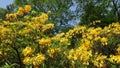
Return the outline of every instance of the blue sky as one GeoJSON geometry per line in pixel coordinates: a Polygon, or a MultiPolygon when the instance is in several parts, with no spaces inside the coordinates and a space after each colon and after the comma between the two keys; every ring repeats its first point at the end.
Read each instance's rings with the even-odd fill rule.
{"type": "Polygon", "coordinates": [[[0,0],[0,8],[6,8],[6,6],[13,3],[13,0],[0,0]]]}

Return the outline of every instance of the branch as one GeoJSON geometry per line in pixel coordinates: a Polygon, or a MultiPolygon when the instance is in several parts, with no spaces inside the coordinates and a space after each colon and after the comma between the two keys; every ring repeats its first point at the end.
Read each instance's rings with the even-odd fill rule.
{"type": "Polygon", "coordinates": [[[0,55],[8,64],[12,64],[2,55],[0,55]]]}
{"type": "Polygon", "coordinates": [[[20,68],[22,68],[23,64],[18,50],[16,47],[16,37],[17,33],[16,30],[14,30],[15,32],[13,44],[12,48],[14,49],[17,55],[19,62],[20,68]]]}
{"type": "Polygon", "coordinates": [[[118,0],[115,2],[116,1],[112,1],[115,11],[116,12],[118,17],[118,21],[120,21],[120,14],[118,10],[117,4],[118,0]]]}

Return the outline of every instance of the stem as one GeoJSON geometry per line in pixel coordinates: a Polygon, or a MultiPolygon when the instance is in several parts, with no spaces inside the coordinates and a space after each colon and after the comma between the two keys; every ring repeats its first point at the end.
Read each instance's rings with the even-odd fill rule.
{"type": "Polygon", "coordinates": [[[19,62],[20,68],[22,68],[23,64],[18,50],[16,47],[17,46],[16,43],[16,37],[17,33],[15,29],[14,31],[15,33],[14,37],[13,46],[12,47],[15,51],[17,55],[19,62]]]}
{"type": "Polygon", "coordinates": [[[20,55],[17,49],[17,48],[14,47],[13,49],[14,49],[17,55],[19,62],[20,68],[22,68],[23,65],[22,62],[20,55]]]}
{"type": "Polygon", "coordinates": [[[114,1],[112,2],[116,13],[117,13],[118,20],[120,23],[120,14],[118,10],[117,4],[118,0],[116,2],[114,1]]]}
{"type": "Polygon", "coordinates": [[[12,64],[2,55],[0,55],[8,64],[12,64]]]}

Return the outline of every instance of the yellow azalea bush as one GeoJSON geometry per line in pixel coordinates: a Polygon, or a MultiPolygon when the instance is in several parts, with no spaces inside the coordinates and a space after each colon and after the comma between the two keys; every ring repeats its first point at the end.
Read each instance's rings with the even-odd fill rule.
{"type": "MultiPolygon", "coordinates": [[[[75,28],[71,29],[67,32],[62,32],[58,34],[55,34],[53,28],[55,27],[54,24],[49,21],[49,15],[52,11],[48,11],[48,13],[34,11],[30,5],[26,5],[23,7],[19,7],[15,14],[14,13],[6,14],[6,20],[0,22],[0,67],[4,67],[7,66],[15,68],[113,68],[119,68],[120,66],[120,23],[116,22],[104,27],[105,28],[97,27],[97,28],[89,26],[76,26],[75,28]]],[[[98,23],[102,23],[99,19],[92,23],[95,25],[96,21],[98,23]]]]}
{"type": "Polygon", "coordinates": [[[67,55],[67,57],[70,61],[71,59],[71,64],[75,64],[74,65],[78,63],[79,60],[79,63],[86,66],[87,67],[91,66],[93,67],[102,68],[107,67],[107,68],[111,66],[116,65],[116,68],[118,68],[120,66],[119,62],[120,58],[119,50],[119,46],[120,40],[119,42],[120,36],[119,37],[120,33],[120,28],[119,30],[120,24],[117,22],[118,23],[113,23],[108,26],[107,26],[103,28],[99,27],[97,28],[91,27],[87,27],[82,30],[79,30],[80,28],[84,28],[82,27],[77,28],[79,27],[77,27],[72,30],[68,31],[69,32],[71,33],[67,33],[65,34],[69,34],[70,38],[75,36],[76,35],[74,33],[78,34],[78,31],[74,29],[78,28],[79,32],[79,36],[77,34],[76,36],[78,36],[77,38],[81,35],[81,38],[79,42],[80,42],[77,47],[73,48],[75,49],[70,49],[70,50],[67,55]]]}

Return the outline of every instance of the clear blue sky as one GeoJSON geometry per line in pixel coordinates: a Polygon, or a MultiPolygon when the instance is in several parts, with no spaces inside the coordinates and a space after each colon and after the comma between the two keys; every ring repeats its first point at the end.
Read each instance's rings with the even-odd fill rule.
{"type": "Polygon", "coordinates": [[[13,0],[0,0],[0,8],[6,8],[6,6],[13,3],[13,0]]]}

